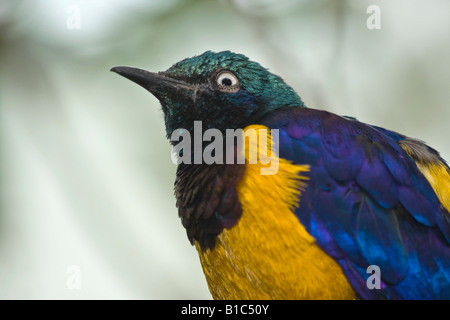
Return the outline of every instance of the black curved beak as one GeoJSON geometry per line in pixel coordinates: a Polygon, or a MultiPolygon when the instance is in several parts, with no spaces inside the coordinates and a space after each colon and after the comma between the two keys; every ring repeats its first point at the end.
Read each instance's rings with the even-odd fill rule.
{"type": "Polygon", "coordinates": [[[192,99],[199,88],[186,82],[169,77],[160,73],[154,73],[141,69],[132,67],[118,66],[111,69],[110,71],[114,72],[136,83],[144,88],[154,95],[158,99],[169,93],[176,94],[180,94],[184,96],[188,96],[192,99]]]}

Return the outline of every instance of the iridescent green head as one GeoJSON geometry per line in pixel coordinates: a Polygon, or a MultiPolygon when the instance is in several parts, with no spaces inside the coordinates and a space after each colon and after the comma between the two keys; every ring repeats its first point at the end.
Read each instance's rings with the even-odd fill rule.
{"type": "Polygon", "coordinates": [[[194,121],[202,121],[203,129],[214,128],[221,130],[243,128],[248,125],[257,123],[264,115],[273,110],[284,107],[303,106],[303,102],[293,89],[289,86],[278,76],[271,73],[256,62],[251,61],[243,55],[225,51],[217,53],[207,51],[201,55],[185,59],[175,64],[164,72],[154,73],[139,69],[127,67],[114,67],[113,71],[137,83],[152,93],[161,103],[165,117],[166,131],[169,138],[175,129],[182,128],[192,131],[194,121]]]}

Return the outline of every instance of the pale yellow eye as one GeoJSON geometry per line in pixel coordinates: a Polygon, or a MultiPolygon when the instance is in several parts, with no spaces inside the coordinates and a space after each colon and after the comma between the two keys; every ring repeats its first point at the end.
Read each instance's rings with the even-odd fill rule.
{"type": "Polygon", "coordinates": [[[239,81],[237,77],[232,73],[228,71],[222,71],[217,75],[216,79],[217,85],[219,90],[227,92],[237,92],[239,89],[239,81]]]}

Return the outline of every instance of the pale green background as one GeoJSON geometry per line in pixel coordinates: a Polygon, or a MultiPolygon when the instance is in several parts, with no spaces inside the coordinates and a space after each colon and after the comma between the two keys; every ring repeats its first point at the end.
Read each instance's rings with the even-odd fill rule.
{"type": "Polygon", "coordinates": [[[174,62],[210,49],[216,51],[228,49],[245,54],[281,76],[299,92],[307,106],[356,117],[362,121],[392,129],[426,141],[449,159],[450,41],[450,2],[443,0],[338,1],[240,0],[233,1],[101,0],[70,1],[56,0],[0,0],[0,177],[1,181],[0,242],[0,299],[210,299],[195,249],[190,246],[178,217],[173,194],[174,166],[170,160],[170,147],[166,140],[161,112],[157,100],[140,87],[110,72],[110,68],[117,65],[129,65],[156,71],[167,69],[174,62]],[[381,30],[368,30],[366,9],[372,3],[381,7],[381,30]],[[66,27],[69,5],[77,5],[81,11],[81,30],[71,30],[66,27]],[[71,291],[67,285],[70,275],[66,270],[74,264],[81,272],[81,289],[71,291]]]}

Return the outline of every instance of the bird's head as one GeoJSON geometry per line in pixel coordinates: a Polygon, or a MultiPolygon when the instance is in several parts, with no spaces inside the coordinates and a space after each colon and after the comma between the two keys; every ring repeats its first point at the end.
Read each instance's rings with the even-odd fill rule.
{"type": "Polygon", "coordinates": [[[303,106],[303,102],[293,89],[289,86],[278,76],[271,73],[259,64],[250,60],[243,55],[225,51],[216,53],[208,51],[201,55],[185,59],[175,64],[166,71],[155,73],[131,67],[116,67],[111,70],[142,86],[153,94],[161,103],[165,118],[166,132],[169,139],[174,129],[183,128],[192,132],[194,121],[202,121],[203,129],[215,128],[220,130],[243,128],[248,125],[256,123],[267,113],[276,109],[284,107],[303,106]]]}

